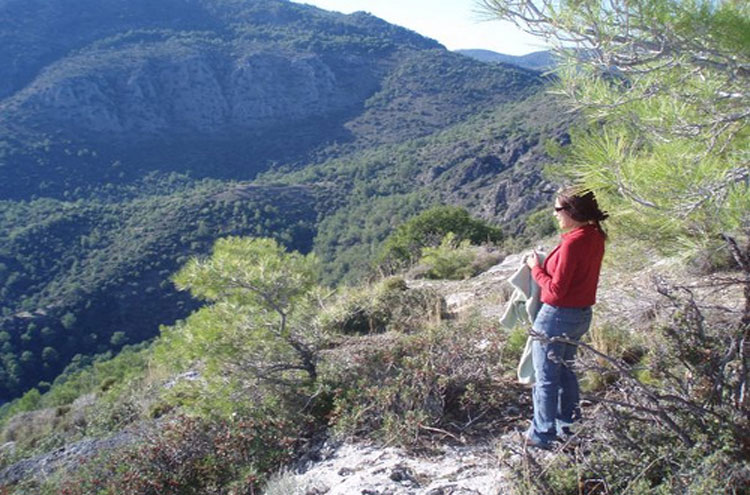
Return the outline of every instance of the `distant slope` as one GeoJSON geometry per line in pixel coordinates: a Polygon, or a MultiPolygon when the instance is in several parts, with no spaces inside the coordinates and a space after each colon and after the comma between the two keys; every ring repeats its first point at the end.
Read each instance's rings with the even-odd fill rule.
{"type": "Polygon", "coordinates": [[[346,16],[282,0],[247,0],[224,2],[217,0],[3,0],[0,4],[0,59],[4,74],[0,98],[6,98],[20,91],[48,72],[59,70],[66,60],[75,62],[71,70],[86,69],[87,60],[96,59],[101,62],[120,63],[122,69],[164,51],[174,55],[191,56],[197,47],[223,49],[227,44],[243,53],[255,54],[269,47],[284,48],[303,54],[311,51],[330,52],[347,42],[363,50],[359,53],[382,54],[400,46],[435,48],[440,46],[435,42],[361,12],[346,16]],[[115,57],[118,51],[130,59],[115,57]]]}
{"type": "Polygon", "coordinates": [[[555,187],[542,179],[541,170],[547,159],[544,149],[548,141],[564,145],[568,139],[567,130],[574,117],[563,110],[552,96],[539,93],[524,100],[487,109],[430,135],[402,142],[375,146],[293,172],[269,172],[261,176],[260,181],[271,183],[335,185],[339,205],[319,222],[314,247],[326,265],[323,278],[330,283],[342,281],[356,282],[372,268],[371,263],[381,243],[394,227],[428,207],[440,204],[461,205],[475,216],[504,227],[510,235],[523,230],[523,219],[541,204],[551,199],[555,187]]]}
{"type": "Polygon", "coordinates": [[[555,63],[553,55],[550,51],[539,51],[520,56],[514,56],[483,49],[462,49],[455,52],[485,62],[504,63],[518,66],[523,68],[540,71],[548,70],[554,67],[555,63]]]}

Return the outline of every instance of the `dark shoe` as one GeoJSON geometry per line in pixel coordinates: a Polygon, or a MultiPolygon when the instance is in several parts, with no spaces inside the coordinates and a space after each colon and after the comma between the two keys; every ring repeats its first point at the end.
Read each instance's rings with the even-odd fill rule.
{"type": "Polygon", "coordinates": [[[524,447],[526,448],[530,447],[542,450],[546,450],[548,451],[553,449],[552,443],[538,441],[528,437],[528,436],[524,435],[524,447]]]}
{"type": "Polygon", "coordinates": [[[568,439],[575,436],[576,432],[573,428],[576,420],[574,415],[574,418],[572,422],[568,422],[557,420],[557,431],[556,431],[558,439],[564,442],[568,439]]]}

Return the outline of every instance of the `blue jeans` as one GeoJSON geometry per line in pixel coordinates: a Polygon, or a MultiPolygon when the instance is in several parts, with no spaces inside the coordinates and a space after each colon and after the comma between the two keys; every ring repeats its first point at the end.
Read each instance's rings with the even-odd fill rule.
{"type": "Polygon", "coordinates": [[[578,345],[545,341],[543,336],[548,338],[561,337],[577,341],[584,335],[590,326],[592,315],[591,307],[581,308],[570,308],[556,307],[545,303],[539,311],[533,325],[533,330],[539,335],[541,340],[534,339],[532,346],[532,354],[536,378],[533,391],[534,418],[526,434],[531,440],[544,445],[548,444],[557,438],[558,424],[571,424],[578,413],[579,395],[579,384],[572,367],[578,345]]]}

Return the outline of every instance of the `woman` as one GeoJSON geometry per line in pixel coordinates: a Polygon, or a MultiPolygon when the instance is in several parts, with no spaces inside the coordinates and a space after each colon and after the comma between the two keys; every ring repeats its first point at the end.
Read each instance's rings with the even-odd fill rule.
{"type": "Polygon", "coordinates": [[[533,324],[533,330],[539,338],[533,341],[532,351],[536,380],[533,390],[534,419],[526,434],[526,445],[547,449],[579,414],[579,385],[571,366],[577,349],[575,344],[551,341],[554,336],[577,342],[589,328],[604,250],[606,235],[599,223],[609,216],[600,210],[592,191],[577,192],[571,188],[560,192],[555,200],[554,214],[563,232],[560,243],[540,265],[536,251],[526,260],[533,277],[540,287],[542,305],[533,324]]]}

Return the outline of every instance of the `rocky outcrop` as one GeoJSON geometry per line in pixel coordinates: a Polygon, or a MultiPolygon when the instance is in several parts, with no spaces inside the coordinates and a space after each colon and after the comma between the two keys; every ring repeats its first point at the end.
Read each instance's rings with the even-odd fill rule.
{"type": "Polygon", "coordinates": [[[445,445],[430,454],[416,455],[399,448],[378,446],[366,444],[344,444],[328,448],[323,457],[301,472],[281,472],[269,485],[265,491],[266,495],[425,495],[493,495],[506,492],[508,469],[500,464],[493,444],[456,446],[445,445]]]}
{"type": "Polygon", "coordinates": [[[267,128],[285,122],[295,122],[318,118],[324,119],[356,108],[377,86],[360,59],[353,59],[332,63],[315,54],[289,54],[278,51],[232,54],[229,45],[217,50],[207,50],[196,43],[180,47],[179,57],[175,57],[173,43],[166,42],[153,46],[130,48],[117,53],[105,52],[82,55],[62,61],[51,67],[31,85],[1,106],[0,111],[13,115],[30,124],[41,121],[50,127],[62,127],[72,131],[98,134],[147,136],[156,132],[174,133],[195,131],[207,133],[267,128]]]}
{"type": "MultiPolygon", "coordinates": [[[[51,452],[21,461],[8,467],[0,472],[0,489],[7,487],[31,478],[42,479],[61,469],[69,469],[75,467],[83,461],[88,460],[105,451],[117,449],[133,443],[139,437],[133,432],[121,432],[110,437],[101,439],[85,439],[59,448],[51,452]]],[[[1,448],[10,448],[7,444],[1,448]]]]}

